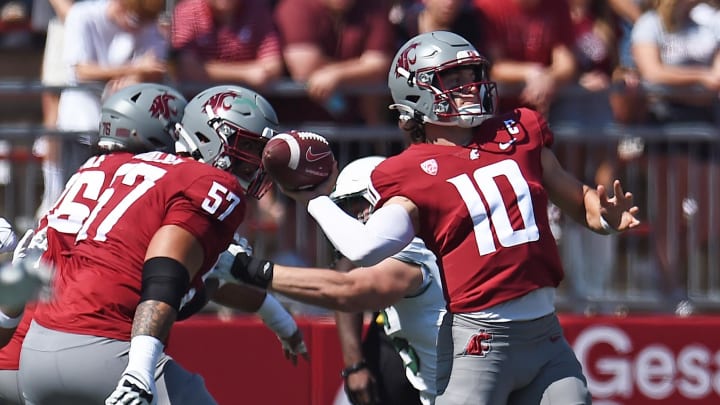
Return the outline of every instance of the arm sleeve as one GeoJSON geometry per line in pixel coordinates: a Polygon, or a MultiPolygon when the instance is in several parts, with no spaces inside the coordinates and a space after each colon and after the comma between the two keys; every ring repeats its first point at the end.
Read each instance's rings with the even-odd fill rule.
{"type": "Polygon", "coordinates": [[[326,196],[312,199],[308,205],[308,211],[318,223],[333,245],[347,258],[357,264],[364,266],[374,265],[400,251],[411,242],[414,236],[414,228],[410,217],[404,208],[396,204],[390,204],[379,209],[373,213],[367,223],[363,224],[345,213],[326,196]]]}

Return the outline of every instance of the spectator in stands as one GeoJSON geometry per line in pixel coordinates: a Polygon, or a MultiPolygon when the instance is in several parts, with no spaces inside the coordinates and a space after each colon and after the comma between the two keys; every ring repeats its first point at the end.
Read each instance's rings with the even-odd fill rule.
{"type": "Polygon", "coordinates": [[[572,52],[572,25],[566,0],[514,0],[506,1],[484,0],[474,0],[483,18],[481,25],[484,29],[485,46],[480,48],[490,59],[493,64],[491,74],[501,87],[499,105],[500,112],[520,106],[532,107],[544,115],[548,114],[550,106],[559,88],[575,79],[576,69],[576,62],[572,52]],[[516,87],[520,87],[519,97],[510,96],[517,93],[516,87]]]}
{"type": "Polygon", "coordinates": [[[271,10],[266,0],[183,0],[177,5],[174,12],[172,35],[172,46],[176,58],[175,65],[177,78],[183,82],[224,82],[237,83],[256,88],[265,86],[281,76],[283,69],[279,38],[273,24],[271,10]]]}
{"type": "Polygon", "coordinates": [[[653,98],[650,103],[650,112],[653,119],[659,122],[665,122],[683,120],[714,122],[718,119],[716,110],[720,83],[720,19],[713,19],[712,25],[700,25],[690,17],[691,10],[700,2],[696,0],[658,0],[655,7],[644,14],[637,20],[632,32],[632,52],[642,79],[651,85],[660,85],[676,93],[653,98]],[[684,94],[678,94],[682,89],[684,94]]]}
{"type": "MultiPolygon", "coordinates": [[[[343,97],[338,93],[343,85],[376,85],[383,88],[395,45],[394,32],[388,17],[389,8],[386,1],[380,0],[281,0],[276,8],[275,19],[284,45],[283,54],[285,63],[291,79],[305,84],[308,96],[317,104],[325,107],[325,118],[355,121],[361,120],[368,124],[378,124],[384,121],[386,110],[383,106],[387,94],[378,95],[374,93],[356,98],[343,97]]],[[[309,118],[301,116],[283,119],[287,121],[301,121],[309,118]]]]}
{"type": "MultiPolygon", "coordinates": [[[[46,38],[41,71],[41,83],[45,86],[59,87],[67,85],[69,76],[69,67],[61,61],[64,47],[64,22],[67,14],[74,1],[70,0],[52,0],[47,3],[51,6],[54,16],[48,22],[46,26],[46,38]]],[[[53,136],[44,136],[37,139],[33,147],[33,153],[42,158],[42,169],[44,185],[44,190],[41,204],[36,215],[38,219],[49,208],[48,204],[54,201],[59,195],[64,185],[61,167],[60,150],[60,138],[53,136]]],[[[51,131],[57,129],[58,108],[60,91],[48,90],[41,93],[41,98],[43,117],[43,126],[51,131]]]]}
{"type": "Polygon", "coordinates": [[[442,30],[450,31],[459,34],[477,47],[481,47],[481,31],[478,25],[478,17],[475,9],[469,0],[424,0],[416,1],[398,2],[393,8],[390,15],[391,22],[396,26],[398,45],[402,45],[407,40],[421,33],[442,30]]]}
{"type": "MultiPolygon", "coordinates": [[[[649,93],[648,103],[651,119],[657,123],[686,122],[703,122],[716,129],[718,121],[718,99],[720,85],[720,19],[711,19],[708,24],[700,24],[691,18],[691,11],[699,2],[695,0],[658,0],[654,7],[637,19],[632,32],[632,50],[635,62],[649,93]]],[[[691,255],[702,261],[701,253],[717,254],[707,250],[708,242],[717,236],[720,231],[717,215],[712,215],[713,207],[709,206],[711,190],[715,188],[712,174],[718,170],[717,152],[713,152],[713,146],[675,137],[667,142],[654,141],[647,147],[658,171],[651,184],[656,194],[662,197],[655,200],[656,208],[648,211],[656,215],[649,220],[653,230],[654,243],[661,267],[666,295],[676,300],[681,298],[684,275],[680,273],[691,255]],[[676,242],[691,235],[698,242],[697,251],[689,252],[687,244],[676,242]]]]}

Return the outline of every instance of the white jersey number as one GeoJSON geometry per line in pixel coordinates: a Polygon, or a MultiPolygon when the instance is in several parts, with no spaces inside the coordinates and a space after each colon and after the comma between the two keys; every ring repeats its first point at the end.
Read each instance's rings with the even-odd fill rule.
{"type": "Polygon", "coordinates": [[[102,241],[106,241],[106,235],[118,221],[131,205],[135,202],[154,186],[158,180],[164,176],[167,171],[164,169],[144,163],[127,163],[118,168],[111,183],[111,187],[105,190],[100,197],[96,206],[78,234],[76,240],[82,240],[87,238],[87,231],[96,218],[99,212],[108,202],[115,192],[116,188],[112,185],[120,178],[120,184],[133,187],[112,210],[99,225],[95,236],[92,240],[102,241]]]}
{"type": "Polygon", "coordinates": [[[211,214],[215,214],[222,204],[223,200],[226,200],[230,202],[229,206],[222,214],[218,216],[218,220],[222,221],[231,213],[240,202],[241,200],[238,196],[219,183],[213,182],[211,188],[208,192],[208,198],[204,199],[201,205],[204,210],[211,214]]]}
{"type": "MultiPolygon", "coordinates": [[[[51,210],[47,213],[47,226],[65,234],[75,234],[81,229],[83,222],[90,216],[91,209],[86,205],[81,202],[77,201],[79,196],[87,200],[97,201],[102,191],[105,178],[104,172],[96,170],[86,170],[76,173],[70,178],[63,192],[51,210]]],[[[84,169],[96,168],[104,161],[105,155],[90,158],[83,166],[84,169]]]]}
{"type": "Polygon", "coordinates": [[[447,180],[457,189],[469,212],[473,222],[473,228],[478,249],[481,256],[495,252],[497,248],[493,236],[493,229],[501,246],[510,247],[539,240],[539,231],[536,224],[529,185],[522,175],[519,167],[514,160],[505,160],[475,170],[472,180],[466,173],[447,180]],[[515,195],[515,200],[523,221],[524,229],[513,229],[508,211],[496,181],[497,177],[504,177],[510,184],[515,195]],[[489,209],[489,216],[485,203],[489,209]]]}

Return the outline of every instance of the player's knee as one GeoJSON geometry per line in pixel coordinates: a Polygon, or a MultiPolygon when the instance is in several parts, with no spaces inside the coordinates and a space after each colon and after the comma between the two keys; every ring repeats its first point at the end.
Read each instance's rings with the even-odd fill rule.
{"type": "Polygon", "coordinates": [[[591,395],[588,389],[586,382],[577,377],[567,377],[550,384],[543,394],[540,405],[591,405],[591,395]]]}

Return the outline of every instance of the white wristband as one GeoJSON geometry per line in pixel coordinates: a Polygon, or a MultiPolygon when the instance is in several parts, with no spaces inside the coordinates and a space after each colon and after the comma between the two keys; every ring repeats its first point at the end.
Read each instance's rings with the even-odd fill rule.
{"type": "Polygon", "coordinates": [[[265,299],[256,313],[261,317],[266,326],[275,332],[280,338],[287,338],[293,335],[297,329],[297,325],[294,319],[280,303],[272,295],[267,293],[265,299]]]}
{"type": "Polygon", "coordinates": [[[600,223],[603,230],[608,234],[614,234],[619,233],[619,231],[611,226],[601,214],[600,217],[600,223]]]}
{"type": "Polygon", "coordinates": [[[131,340],[128,364],[126,371],[133,371],[139,377],[145,379],[143,382],[151,386],[152,380],[153,382],[158,360],[163,351],[164,345],[159,339],[149,335],[136,335],[131,340]]]}
{"type": "Polygon", "coordinates": [[[4,312],[0,311],[0,328],[9,329],[15,329],[18,325],[22,318],[23,314],[22,313],[16,317],[11,317],[5,314],[4,312]]]}

